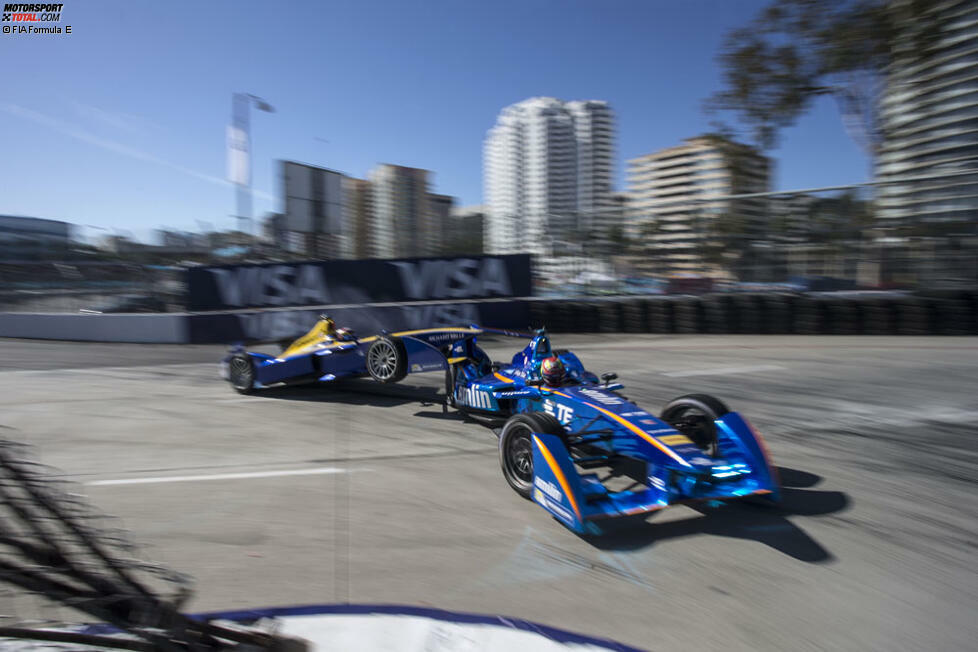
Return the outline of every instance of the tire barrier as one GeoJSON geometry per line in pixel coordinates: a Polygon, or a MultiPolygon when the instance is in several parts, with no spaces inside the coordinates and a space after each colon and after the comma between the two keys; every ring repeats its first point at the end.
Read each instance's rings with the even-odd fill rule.
{"type": "Polygon", "coordinates": [[[609,300],[601,303],[598,307],[599,324],[598,328],[599,332],[624,332],[622,313],[623,303],[619,301],[613,301],[609,300]]]}
{"type": "Polygon", "coordinates": [[[552,328],[553,316],[555,312],[553,309],[555,302],[543,301],[531,301],[528,306],[529,310],[530,327],[534,329],[543,328],[552,328]]]}
{"type": "Polygon", "coordinates": [[[978,291],[970,290],[913,295],[899,294],[844,294],[734,293],[697,296],[682,295],[576,300],[533,299],[529,300],[457,301],[186,314],[90,315],[66,314],[0,313],[0,337],[109,342],[176,343],[222,343],[290,340],[299,335],[318,314],[324,311],[361,332],[370,332],[473,323],[521,330],[544,327],[553,333],[756,334],[845,335],[941,335],[958,336],[978,334],[978,291]]]}
{"type": "Polygon", "coordinates": [[[854,335],[861,333],[859,314],[855,300],[843,298],[832,298],[825,301],[826,319],[825,327],[827,334],[848,335],[854,335]]]}
{"type": "Polygon", "coordinates": [[[792,316],[792,328],[794,333],[808,335],[822,334],[825,322],[824,301],[818,297],[810,296],[804,296],[797,299],[795,303],[795,309],[792,316]]]}
{"type": "Polygon", "coordinates": [[[646,301],[639,299],[624,301],[622,307],[622,327],[623,332],[634,333],[644,333],[650,331],[646,301]]]}
{"type": "Polygon", "coordinates": [[[791,318],[794,296],[785,294],[763,294],[758,296],[761,332],[768,334],[787,334],[792,332],[791,318]]]}
{"type": "Polygon", "coordinates": [[[923,335],[929,333],[930,323],[927,307],[924,301],[918,297],[904,297],[895,303],[896,313],[896,332],[900,335],[923,335]]]}
{"type": "Polygon", "coordinates": [[[731,332],[730,307],[730,303],[725,296],[716,295],[712,296],[704,297],[702,304],[703,324],[704,332],[708,333],[719,334],[731,332]]]}
{"type": "Polygon", "coordinates": [[[702,333],[704,324],[703,315],[703,301],[700,297],[684,296],[676,299],[674,304],[675,324],[676,332],[685,334],[702,333]]]}
{"type": "Polygon", "coordinates": [[[674,309],[674,301],[665,297],[655,297],[646,300],[646,315],[650,333],[659,333],[663,334],[676,332],[675,328],[674,309]]]}
{"type": "Polygon", "coordinates": [[[731,312],[734,316],[734,320],[736,324],[736,332],[743,334],[756,334],[761,332],[761,316],[759,303],[753,294],[736,294],[731,296],[731,312]]]}
{"type": "Polygon", "coordinates": [[[895,309],[894,302],[880,299],[869,299],[858,303],[862,333],[868,335],[892,335],[897,334],[897,314],[895,309]]]}

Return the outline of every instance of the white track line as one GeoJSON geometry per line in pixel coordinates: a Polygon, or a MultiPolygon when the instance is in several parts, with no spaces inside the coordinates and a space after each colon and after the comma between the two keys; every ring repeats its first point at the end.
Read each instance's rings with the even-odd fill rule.
{"type": "Polygon", "coordinates": [[[275,477],[346,473],[350,471],[335,467],[321,467],[309,469],[220,474],[204,475],[174,476],[93,481],[84,484],[91,486],[101,486],[139,484],[150,484],[223,480],[251,479],[275,477]]]}
{"type": "Polygon", "coordinates": [[[113,366],[97,366],[66,368],[34,369],[0,369],[0,374],[7,375],[29,374],[72,373],[126,372],[139,372],[145,375],[156,369],[188,369],[213,366],[214,370],[214,376],[217,377],[218,362],[198,362],[194,363],[180,363],[145,365],[113,366]]]}
{"type": "Polygon", "coordinates": [[[670,377],[681,377],[711,375],[731,375],[772,371],[784,370],[785,367],[774,365],[755,365],[751,366],[736,366],[712,368],[708,369],[675,371],[671,372],[663,372],[662,375],[670,377]]]}

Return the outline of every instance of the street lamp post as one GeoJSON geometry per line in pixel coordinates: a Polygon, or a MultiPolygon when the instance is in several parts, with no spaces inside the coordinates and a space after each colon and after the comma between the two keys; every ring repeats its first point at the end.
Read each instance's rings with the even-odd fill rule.
{"type": "Polygon", "coordinates": [[[236,196],[236,211],[240,230],[253,236],[252,197],[252,166],[250,152],[250,109],[253,103],[258,110],[272,113],[275,109],[260,97],[247,93],[232,93],[232,131],[229,138],[230,153],[232,157],[229,168],[230,180],[235,184],[236,196]]]}

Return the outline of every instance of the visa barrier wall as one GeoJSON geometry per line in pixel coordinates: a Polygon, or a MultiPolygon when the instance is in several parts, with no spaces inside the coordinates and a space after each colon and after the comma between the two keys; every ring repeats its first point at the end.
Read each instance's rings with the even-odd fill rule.
{"type": "Polygon", "coordinates": [[[524,297],[532,295],[531,257],[528,253],[515,255],[383,260],[339,260],[201,267],[191,267],[186,270],[186,307],[191,312],[231,310],[247,308],[294,307],[304,306],[524,297]]]}
{"type": "MultiPolygon", "coordinates": [[[[330,307],[326,311],[337,323],[354,329],[360,334],[373,334],[383,330],[396,331],[445,326],[478,324],[500,328],[527,329],[530,323],[530,313],[527,300],[498,300],[490,301],[434,302],[406,304],[330,307]]],[[[325,309],[242,311],[230,313],[188,315],[188,342],[197,343],[262,342],[292,339],[308,331],[325,309]]]]}

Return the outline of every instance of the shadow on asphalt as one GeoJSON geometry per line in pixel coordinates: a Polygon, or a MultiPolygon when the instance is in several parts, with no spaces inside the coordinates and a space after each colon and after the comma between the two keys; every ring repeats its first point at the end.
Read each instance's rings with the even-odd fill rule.
{"type": "Polygon", "coordinates": [[[445,395],[432,387],[401,385],[386,385],[367,380],[345,380],[327,384],[316,384],[273,387],[256,391],[255,396],[262,398],[297,401],[324,402],[385,407],[413,404],[442,406],[445,395]]]}
{"type": "Polygon", "coordinates": [[[832,554],[788,518],[797,516],[812,517],[837,513],[849,507],[850,499],[842,492],[807,489],[822,480],[819,476],[807,472],[781,467],[780,471],[782,484],[782,502],[777,506],[737,502],[723,503],[716,507],[699,504],[689,505],[702,516],[657,524],[654,517],[650,520],[614,521],[605,535],[585,538],[591,545],[603,550],[636,550],[649,547],[660,541],[699,535],[708,535],[757,541],[798,560],[811,563],[827,562],[834,559],[832,554]]]}
{"type": "Polygon", "coordinates": [[[282,386],[259,390],[254,396],[279,400],[325,402],[359,406],[386,407],[415,404],[423,409],[413,414],[423,418],[453,420],[462,423],[474,423],[491,428],[497,425],[496,421],[475,418],[451,408],[444,410],[445,394],[437,389],[432,387],[405,385],[386,385],[367,380],[349,380],[330,384],[282,386]]]}

